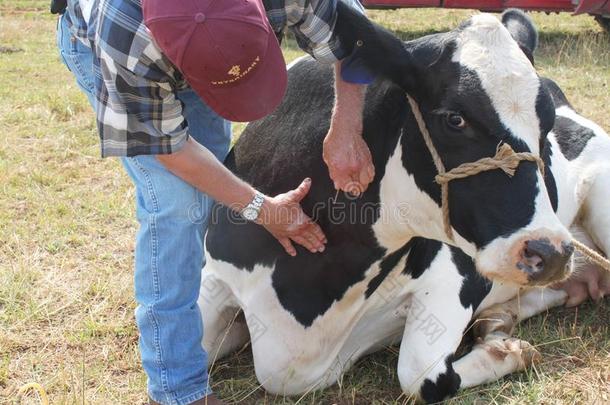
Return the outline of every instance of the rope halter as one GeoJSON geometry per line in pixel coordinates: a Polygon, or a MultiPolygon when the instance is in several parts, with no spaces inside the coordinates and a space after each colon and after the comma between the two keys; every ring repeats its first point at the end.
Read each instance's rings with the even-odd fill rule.
{"type": "MultiPolygon", "coordinates": [[[[444,230],[450,241],[454,241],[453,232],[450,221],[449,200],[449,181],[466,178],[489,170],[502,169],[510,178],[514,175],[519,164],[523,161],[536,162],[543,178],[545,174],[544,163],[540,157],[528,152],[516,152],[507,144],[500,144],[494,157],[483,158],[475,162],[463,164],[447,172],[438,152],[433,143],[432,139],[417,103],[409,94],[406,95],[425,143],[431,155],[437,171],[435,182],[441,186],[441,206],[443,218],[444,230]]],[[[610,261],[595,251],[573,238],[572,245],[587,259],[610,273],[610,261]]]]}
{"type": "Polygon", "coordinates": [[[536,162],[540,171],[544,178],[544,164],[541,158],[530,152],[515,152],[510,145],[504,143],[499,145],[494,157],[483,158],[474,162],[465,163],[449,171],[446,170],[438,152],[434,145],[418,104],[411,96],[407,94],[408,100],[425,143],[431,155],[437,171],[435,178],[435,182],[441,186],[441,206],[445,233],[452,242],[454,240],[452,227],[450,221],[449,198],[449,181],[466,178],[483,172],[498,169],[502,169],[509,177],[513,177],[520,162],[525,161],[536,162]]]}

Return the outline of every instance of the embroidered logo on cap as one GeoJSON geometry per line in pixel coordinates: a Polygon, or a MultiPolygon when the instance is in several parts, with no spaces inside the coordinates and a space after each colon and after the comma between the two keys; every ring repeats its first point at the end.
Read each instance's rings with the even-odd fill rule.
{"type": "Polygon", "coordinates": [[[239,65],[235,65],[231,67],[231,68],[227,73],[234,77],[226,80],[216,81],[210,82],[214,85],[225,85],[233,83],[241,79],[253,70],[260,61],[260,57],[257,56],[251,64],[246,70],[242,71],[239,65]]]}
{"type": "Polygon", "coordinates": [[[240,70],[241,70],[239,65],[234,65],[228,72],[229,75],[232,75],[237,77],[240,76],[240,70]]]}

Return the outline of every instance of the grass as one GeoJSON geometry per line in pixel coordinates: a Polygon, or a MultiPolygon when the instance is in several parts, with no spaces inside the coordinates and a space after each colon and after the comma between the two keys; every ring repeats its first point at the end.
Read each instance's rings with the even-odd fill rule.
{"type": "MultiPolygon", "coordinates": [[[[135,404],[145,402],[145,377],[140,367],[133,313],[132,260],[136,227],[132,186],[116,159],[99,159],[99,148],[92,112],[70,75],[60,63],[54,41],[55,18],[47,14],[48,2],[0,0],[0,207],[0,404],[38,403],[33,393],[24,398],[17,394],[19,387],[32,380],[45,386],[52,404],[135,404]]],[[[559,309],[526,322],[518,328],[518,335],[539,346],[545,360],[534,369],[461,393],[451,404],[535,404],[609,403],[610,397],[610,306],[608,300],[599,305],[589,303],[576,309],[559,309]]],[[[541,45],[537,55],[539,71],[559,82],[575,106],[606,129],[610,129],[610,116],[607,112],[610,76],[609,39],[589,17],[533,15],[541,31],[541,45]]],[[[241,352],[217,363],[212,371],[214,388],[227,401],[249,403],[398,404],[404,402],[395,373],[397,349],[393,347],[359,361],[335,387],[297,399],[268,396],[257,386],[248,347],[241,352]]],[[[405,39],[453,28],[468,15],[469,11],[423,10],[375,11],[369,14],[405,39]]],[[[290,39],[284,44],[287,61],[301,54],[290,39]]]]}

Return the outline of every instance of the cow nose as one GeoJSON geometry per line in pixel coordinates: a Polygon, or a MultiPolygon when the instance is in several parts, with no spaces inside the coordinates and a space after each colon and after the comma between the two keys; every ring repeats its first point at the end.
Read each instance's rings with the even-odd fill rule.
{"type": "Polygon", "coordinates": [[[568,263],[573,253],[574,248],[571,242],[563,242],[559,252],[550,241],[546,238],[526,241],[521,254],[521,259],[517,266],[521,271],[525,272],[530,283],[535,284],[546,284],[563,279],[568,271],[568,263]]]}

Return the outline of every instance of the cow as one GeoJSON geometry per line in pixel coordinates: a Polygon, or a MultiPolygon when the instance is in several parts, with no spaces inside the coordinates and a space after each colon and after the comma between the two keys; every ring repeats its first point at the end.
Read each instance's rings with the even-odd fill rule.
{"type": "MultiPolygon", "coordinates": [[[[510,304],[521,288],[529,288],[523,298],[532,301],[531,309],[516,319],[565,301],[565,292],[542,288],[568,277],[572,267],[568,212],[598,212],[608,187],[595,181],[597,168],[583,181],[566,156],[581,155],[602,143],[600,130],[577,152],[569,134],[564,142],[550,132],[556,122],[553,90],[537,74],[530,60],[536,29],[526,20],[504,15],[504,25],[494,16],[477,14],[453,31],[404,42],[339,3],[338,31],[344,44],[352,44],[367,68],[379,77],[367,90],[363,136],[371,151],[376,169],[376,179],[358,199],[348,194],[336,195],[322,160],[322,140],[328,129],[334,97],[332,71],[305,57],[289,67],[289,84],[284,101],[271,116],[248,125],[225,162],[233,172],[271,196],[292,189],[305,175],[313,179],[312,189],[301,205],[322,226],[329,240],[324,253],[314,254],[300,248],[296,257],[286,255],[279,244],[260,226],[241,220],[227,207],[215,205],[205,242],[206,260],[199,304],[205,324],[203,344],[210,354],[210,363],[251,341],[257,379],[268,392],[291,396],[332,385],[358,358],[392,344],[401,344],[397,373],[403,390],[430,402],[455,393],[457,389],[483,383],[519,369],[533,360],[536,353],[527,343],[510,337],[505,322],[482,322],[476,328],[480,338],[467,355],[459,359],[455,352],[470,321],[485,312],[510,314],[510,304]],[[523,161],[511,178],[501,170],[492,170],[449,184],[451,239],[444,230],[440,187],[433,181],[437,172],[406,94],[416,100],[443,162],[448,169],[494,155],[500,142],[519,152],[532,152],[545,161],[544,175],[535,162],[523,161]],[[574,189],[581,190],[575,202],[574,189]]],[[[606,249],[610,219],[592,221],[585,216],[581,222],[600,248],[606,249]]]]}
{"type": "MultiPolygon", "coordinates": [[[[422,286],[412,294],[405,303],[405,310],[413,319],[407,322],[401,342],[398,373],[402,388],[408,393],[414,394],[428,402],[438,402],[454,394],[459,388],[470,387],[495,380],[511,372],[524,368],[539,357],[539,353],[527,342],[511,337],[514,326],[520,321],[559,305],[570,304],[565,289],[542,287],[525,288],[515,284],[483,279],[477,271],[475,262],[457,248],[433,240],[422,240],[419,255],[423,252],[431,258],[422,278],[422,286]],[[464,336],[468,331],[477,342],[465,356],[454,362],[463,352],[464,336]],[[472,307],[472,311],[455,311],[451,305],[460,305],[464,308],[472,307]]],[[[577,113],[557,84],[549,78],[542,78],[542,84],[552,96],[556,107],[556,119],[543,153],[546,164],[546,186],[556,212],[561,221],[568,226],[580,241],[608,257],[610,250],[610,217],[605,209],[610,195],[610,184],[607,180],[610,164],[607,157],[610,152],[610,137],[601,127],[577,113]]],[[[598,300],[610,293],[610,273],[604,273],[594,262],[584,260],[577,270],[594,281],[595,287],[590,293],[598,300]]],[[[504,16],[509,16],[516,11],[510,10],[504,16]]],[[[412,248],[410,255],[419,252],[412,248]]]]}

